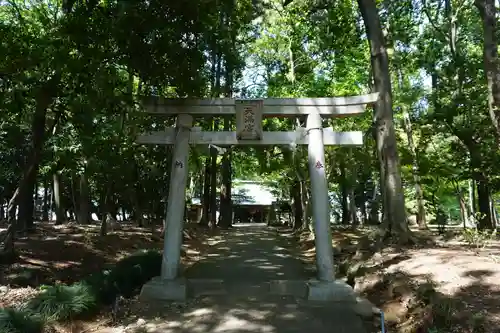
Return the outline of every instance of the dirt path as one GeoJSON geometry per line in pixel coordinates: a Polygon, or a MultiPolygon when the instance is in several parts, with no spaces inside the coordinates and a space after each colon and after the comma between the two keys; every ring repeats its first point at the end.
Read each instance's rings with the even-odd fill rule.
{"type": "MultiPolygon", "coordinates": [[[[438,331],[469,333],[474,332],[500,333],[500,240],[491,240],[482,247],[476,248],[467,243],[460,234],[447,234],[442,236],[426,231],[414,231],[419,241],[418,246],[404,249],[397,249],[389,246],[369,258],[364,264],[364,270],[355,280],[355,289],[384,311],[388,332],[427,332],[434,328],[438,331]]],[[[342,250],[339,257],[347,263],[351,262],[356,250],[356,245],[364,231],[344,231],[334,230],[333,235],[333,246],[342,250]]],[[[312,260],[314,256],[313,244],[306,243],[304,254],[312,260]]],[[[365,230],[366,235],[372,230],[365,230]]]]}
{"type": "MultiPolygon", "coordinates": [[[[145,319],[149,328],[148,332],[157,333],[217,332],[238,333],[258,332],[263,333],[305,333],[366,333],[363,324],[358,316],[339,305],[327,305],[315,306],[291,297],[284,297],[269,294],[264,286],[271,280],[305,280],[310,278],[301,261],[293,256],[287,247],[295,245],[294,241],[261,224],[244,224],[210,238],[211,245],[202,260],[187,270],[185,275],[190,279],[216,279],[223,280],[227,290],[222,294],[195,298],[183,304],[179,304],[175,311],[160,310],[154,315],[148,314],[149,318],[159,315],[161,319],[145,319]]],[[[137,317],[145,318],[143,314],[137,312],[137,317]]]]}
{"type": "Polygon", "coordinates": [[[240,284],[253,284],[275,280],[305,280],[311,277],[306,272],[300,259],[294,257],[287,248],[287,241],[293,241],[277,235],[276,230],[268,228],[265,224],[255,224],[238,224],[233,229],[222,232],[219,236],[209,239],[211,245],[208,249],[209,253],[205,255],[204,259],[195,264],[187,270],[186,275],[188,279],[220,279],[231,285],[240,284]]]}

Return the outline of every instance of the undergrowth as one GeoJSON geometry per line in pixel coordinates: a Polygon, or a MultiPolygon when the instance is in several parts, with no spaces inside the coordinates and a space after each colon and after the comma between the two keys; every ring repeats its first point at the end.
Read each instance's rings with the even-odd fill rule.
{"type": "Polygon", "coordinates": [[[43,291],[18,309],[0,308],[0,333],[41,333],[45,325],[57,321],[65,321],[80,318],[94,314],[99,310],[99,306],[113,303],[119,296],[128,298],[136,295],[144,283],[156,276],[160,275],[161,263],[161,254],[156,251],[149,250],[138,252],[117,262],[113,268],[95,273],[82,281],[69,285],[59,284],[51,286],[40,286],[43,291]]]}
{"type": "Polygon", "coordinates": [[[41,317],[27,310],[21,310],[9,308],[0,308],[0,333],[39,333],[43,331],[44,326],[44,322],[41,317]]]}
{"type": "Polygon", "coordinates": [[[475,250],[483,249],[491,243],[495,239],[497,234],[495,229],[491,231],[487,230],[480,230],[473,228],[467,228],[462,231],[462,236],[465,242],[471,247],[477,249],[475,250]]]}
{"type": "Polygon", "coordinates": [[[76,283],[70,286],[61,284],[47,287],[41,287],[45,290],[26,304],[26,308],[34,313],[38,314],[48,321],[59,321],[68,320],[96,309],[97,305],[96,296],[88,285],[84,283],[76,283]]]}

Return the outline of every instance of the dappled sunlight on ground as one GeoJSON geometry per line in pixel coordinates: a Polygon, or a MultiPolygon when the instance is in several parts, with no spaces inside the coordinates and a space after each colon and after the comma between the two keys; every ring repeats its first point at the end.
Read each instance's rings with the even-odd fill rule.
{"type": "Polygon", "coordinates": [[[128,319],[131,326],[138,326],[134,324],[143,319],[146,323],[142,326],[152,333],[189,333],[193,332],[208,333],[220,333],[224,332],[231,333],[257,332],[262,333],[325,333],[329,332],[344,333],[357,333],[341,329],[334,330],[336,322],[341,318],[350,319],[351,314],[340,308],[315,307],[299,304],[290,300],[276,299],[260,299],[255,302],[244,298],[226,297],[216,296],[218,297],[207,297],[186,303],[174,305],[170,303],[168,312],[166,305],[136,304],[137,310],[133,310],[134,316],[128,319]],[[177,309],[172,311],[173,306],[177,309]]]}
{"type": "MultiPolygon", "coordinates": [[[[386,312],[387,321],[394,332],[425,332],[439,321],[449,321],[449,332],[467,333],[472,332],[500,332],[500,269],[499,260],[500,242],[496,240],[491,241],[484,247],[477,249],[466,244],[457,233],[441,237],[430,231],[414,231],[418,243],[412,247],[400,249],[387,246],[377,253],[368,255],[354,281],[356,290],[361,293],[386,312]],[[477,322],[482,322],[481,327],[486,330],[471,330],[477,322]],[[429,297],[433,299],[432,306],[425,304],[429,297]],[[454,329],[452,325],[461,325],[454,329]]],[[[357,250],[357,244],[364,231],[354,232],[350,230],[332,230],[333,246],[336,262],[339,266],[337,273],[341,278],[347,272],[346,268],[353,263],[353,258],[357,250]]],[[[314,262],[314,242],[302,234],[301,239],[303,260],[311,264],[314,262]]]]}
{"type": "Polygon", "coordinates": [[[208,252],[203,258],[186,271],[186,276],[190,278],[219,279],[232,283],[241,283],[247,281],[257,282],[283,279],[288,276],[298,278],[308,278],[304,275],[304,269],[300,260],[294,257],[292,253],[279,243],[288,240],[284,238],[277,238],[275,231],[268,229],[266,225],[257,223],[247,224],[242,223],[230,230],[221,230],[219,235],[213,238],[209,237],[207,242],[211,245],[207,248],[208,252]]]}
{"type": "MultiPolygon", "coordinates": [[[[90,274],[139,250],[146,249],[162,250],[163,246],[163,241],[159,235],[161,229],[157,227],[152,235],[152,228],[141,228],[124,222],[119,230],[109,232],[109,234],[103,237],[99,236],[100,226],[96,224],[88,225],[67,224],[57,225],[50,223],[36,223],[36,232],[20,238],[16,242],[16,248],[19,254],[18,260],[13,264],[2,269],[3,273],[0,277],[0,285],[21,286],[45,284],[50,284],[59,281],[66,283],[77,281],[90,274]]],[[[197,229],[195,225],[186,227],[183,254],[183,263],[186,268],[198,259],[203,245],[204,231],[197,229]]]]}
{"type": "Polygon", "coordinates": [[[390,267],[387,271],[389,273],[399,270],[410,272],[414,274],[428,274],[437,283],[439,291],[450,293],[456,293],[462,286],[474,283],[478,278],[477,273],[473,274],[469,272],[485,272],[480,276],[483,283],[494,285],[497,284],[500,289],[500,269],[498,264],[488,257],[479,255],[471,251],[455,249],[439,248],[435,249],[411,250],[407,253],[411,257],[404,261],[390,267]]]}
{"type": "MultiPolygon", "coordinates": [[[[126,332],[175,333],[302,333],[366,333],[363,323],[351,308],[336,304],[316,306],[306,302],[300,297],[274,295],[270,291],[270,282],[274,280],[297,280],[304,281],[311,277],[310,272],[305,271],[303,263],[295,256],[297,244],[291,233],[280,233],[264,224],[246,224],[227,230],[221,230],[220,234],[207,238],[209,245],[199,261],[185,271],[188,283],[192,284],[191,296],[186,303],[159,303],[134,300],[130,305],[129,315],[121,322],[126,332]]],[[[113,333],[119,331],[99,331],[99,333],[113,333]]]]}

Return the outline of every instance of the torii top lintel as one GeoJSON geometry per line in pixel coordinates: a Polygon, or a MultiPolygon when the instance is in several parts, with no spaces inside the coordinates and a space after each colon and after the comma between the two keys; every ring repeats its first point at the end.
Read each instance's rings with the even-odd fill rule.
{"type": "MultiPolygon", "coordinates": [[[[330,117],[338,117],[358,115],[364,113],[366,105],[375,103],[379,97],[379,93],[372,93],[364,95],[344,97],[322,98],[274,98],[262,99],[263,106],[262,113],[265,116],[282,116],[305,115],[313,113],[318,113],[323,116],[330,117]]],[[[232,115],[236,113],[235,105],[237,101],[246,101],[230,98],[196,99],[149,97],[143,100],[143,105],[146,112],[153,114],[168,114],[175,115],[179,114],[204,115],[232,115]]]]}

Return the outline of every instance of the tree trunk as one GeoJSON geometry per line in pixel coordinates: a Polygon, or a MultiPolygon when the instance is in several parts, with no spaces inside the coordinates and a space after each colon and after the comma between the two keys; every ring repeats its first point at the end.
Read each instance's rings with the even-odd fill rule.
{"type": "Polygon", "coordinates": [[[389,62],[381,25],[375,0],[357,0],[364,22],[370,46],[371,61],[375,90],[381,95],[375,106],[374,123],[376,134],[376,143],[380,161],[381,183],[383,189],[386,232],[397,237],[400,243],[408,243],[411,239],[411,234],[408,225],[405,208],[405,201],[401,178],[401,173],[393,118],[391,85],[389,69],[389,62]]]}
{"type": "Polygon", "coordinates": [[[340,180],[341,200],[342,222],[342,224],[346,225],[349,224],[350,217],[349,214],[349,205],[348,200],[349,192],[346,171],[345,162],[342,160],[340,164],[340,180]]]}
{"type": "Polygon", "coordinates": [[[36,188],[35,184],[36,182],[36,176],[38,169],[38,164],[35,167],[35,172],[31,173],[27,181],[28,183],[25,190],[19,200],[18,221],[18,230],[24,230],[26,231],[34,229],[34,220],[35,200],[34,195],[36,188]]]}
{"type": "Polygon", "coordinates": [[[294,218],[293,229],[296,230],[302,229],[303,225],[303,213],[301,190],[300,181],[296,179],[293,183],[291,192],[293,200],[293,206],[294,218]]]}
{"type": "Polygon", "coordinates": [[[44,189],[43,196],[43,203],[42,220],[47,222],[48,220],[49,222],[49,198],[48,183],[47,179],[44,179],[43,184],[44,189]]]}
{"type": "Polygon", "coordinates": [[[211,164],[211,157],[209,154],[205,159],[204,177],[203,182],[202,210],[202,215],[198,225],[204,226],[208,226],[210,211],[210,196],[211,164]]]}
{"type": "Polygon", "coordinates": [[[140,227],[144,227],[144,218],[140,198],[138,194],[136,192],[135,196],[133,193],[133,208],[134,206],[133,213],[133,217],[139,228],[140,227]]]}
{"type": "Polygon", "coordinates": [[[305,181],[300,181],[300,192],[301,196],[300,201],[301,199],[302,219],[302,229],[305,230],[308,228],[309,224],[308,203],[308,198],[307,200],[308,194],[308,190],[305,181]]]}
{"type": "Polygon", "coordinates": [[[496,210],[495,203],[492,196],[490,194],[490,207],[492,222],[492,226],[494,230],[497,227],[498,223],[497,215],[496,210]]]}
{"type": "Polygon", "coordinates": [[[301,192],[303,193],[302,196],[303,218],[304,222],[303,226],[303,230],[308,230],[312,232],[313,231],[312,229],[313,225],[311,224],[312,216],[311,194],[305,183],[303,181],[301,192]]]}
{"type": "Polygon", "coordinates": [[[487,229],[492,231],[493,227],[490,205],[490,193],[488,184],[486,178],[480,172],[476,172],[474,176],[477,185],[478,203],[480,215],[478,225],[478,229],[483,230],[487,229]]]}
{"type": "Polygon", "coordinates": [[[360,222],[361,225],[365,225],[368,219],[367,214],[367,206],[366,201],[363,201],[360,206],[361,219],[360,222]]]}
{"type": "MultiPolygon", "coordinates": [[[[213,228],[217,226],[217,156],[218,152],[217,149],[212,147],[210,150],[211,161],[210,174],[211,177],[210,182],[210,217],[209,226],[213,228]]],[[[222,62],[222,49],[219,43],[223,41],[215,39],[212,51],[212,64],[211,73],[213,77],[211,88],[212,97],[220,97],[221,93],[222,62]]],[[[223,11],[220,11],[218,23],[215,27],[216,34],[219,34],[221,29],[223,28],[223,11]]],[[[214,117],[212,119],[212,130],[217,132],[219,125],[218,118],[214,117]]]]}
{"type": "MultiPolygon", "coordinates": [[[[231,193],[232,185],[232,172],[231,168],[232,154],[230,147],[224,152],[222,160],[222,175],[220,195],[221,215],[221,227],[231,227],[233,214],[231,193]]],[[[234,20],[237,19],[234,15],[234,3],[228,2],[228,5],[223,7],[226,9],[224,16],[221,12],[220,20],[221,28],[228,29],[230,36],[231,44],[231,48],[235,53],[236,47],[237,30],[233,25],[234,20]]],[[[234,81],[234,74],[233,72],[235,68],[234,58],[227,54],[225,56],[225,77],[224,94],[226,98],[233,98],[232,93],[234,81]]],[[[224,117],[224,131],[229,131],[231,128],[231,117],[224,117]]]]}
{"type": "Polygon", "coordinates": [[[457,199],[459,203],[460,209],[460,214],[462,222],[463,228],[466,228],[468,224],[467,222],[468,220],[467,212],[467,208],[462,194],[460,191],[458,194],[457,192],[457,199]]]}
{"type": "Polygon", "coordinates": [[[423,192],[421,184],[420,175],[417,152],[413,140],[413,135],[412,126],[409,114],[405,111],[403,115],[404,119],[405,131],[407,135],[408,142],[408,146],[409,150],[412,155],[412,170],[417,206],[417,222],[419,229],[427,229],[426,215],[423,192]]]}
{"type": "MultiPolygon", "coordinates": [[[[231,152],[228,148],[224,153],[222,159],[221,171],[222,175],[220,193],[220,221],[219,226],[226,228],[231,227],[232,223],[232,215],[231,192],[231,152]]],[[[230,120],[226,117],[224,120],[224,131],[230,131],[230,120]]]]}
{"type": "Polygon", "coordinates": [[[101,220],[100,231],[100,235],[101,237],[105,237],[107,235],[108,225],[108,216],[112,216],[109,213],[108,214],[104,214],[101,220]]]}
{"type": "Polygon", "coordinates": [[[355,192],[353,187],[351,183],[351,185],[349,191],[349,209],[350,221],[353,227],[357,226],[359,223],[357,216],[357,209],[355,199],[355,192]]]}
{"type": "MultiPolygon", "coordinates": [[[[356,193],[355,188],[357,181],[357,168],[351,168],[350,174],[348,180],[348,187],[349,209],[350,221],[353,227],[356,227],[359,223],[358,217],[357,216],[356,193]]],[[[352,150],[349,150],[348,153],[349,159],[352,155],[352,150]]]]}
{"type": "Polygon", "coordinates": [[[0,197],[0,222],[2,222],[5,218],[5,213],[4,198],[2,197],[0,197]]]}
{"type": "MultiPolygon", "coordinates": [[[[106,189],[105,191],[103,203],[102,216],[100,228],[100,236],[104,237],[105,236],[107,235],[108,227],[108,223],[111,216],[111,209],[109,204],[111,201],[112,187],[110,184],[106,189]]],[[[151,224],[154,225],[154,223],[151,224]]]]}
{"type": "MultiPolygon", "coordinates": [[[[55,75],[41,87],[37,94],[35,111],[32,122],[32,141],[31,154],[18,186],[8,204],[8,220],[9,226],[5,234],[3,242],[3,247],[0,253],[14,253],[15,231],[17,228],[17,222],[15,216],[16,209],[19,203],[19,199],[23,196],[26,191],[29,191],[30,179],[37,176],[39,162],[41,161],[43,148],[45,141],[45,129],[47,110],[52,103],[58,90],[60,79],[59,75],[55,75]]],[[[56,126],[60,116],[58,114],[54,120],[53,126],[56,126]]]]}
{"type": "Polygon", "coordinates": [[[495,0],[475,0],[475,4],[480,14],[483,25],[483,34],[484,38],[483,45],[483,52],[484,66],[486,75],[488,91],[488,104],[490,117],[494,127],[498,143],[500,144],[500,64],[498,54],[498,38],[496,30],[497,22],[495,0]]]}
{"type": "Polygon", "coordinates": [[[379,184],[375,178],[373,178],[374,186],[372,196],[370,200],[370,210],[369,214],[368,221],[370,225],[377,225],[380,223],[379,218],[379,210],[380,206],[379,204],[380,198],[378,184],[379,184]]]}
{"type": "Polygon", "coordinates": [[[65,211],[62,206],[61,195],[61,177],[57,171],[53,174],[53,192],[55,211],[56,219],[55,224],[58,225],[64,223],[65,219],[65,211]]]}
{"type": "Polygon", "coordinates": [[[464,196],[463,192],[458,182],[455,182],[455,187],[457,199],[458,203],[459,203],[461,220],[464,229],[470,225],[469,220],[469,212],[464,196]]]}
{"type": "Polygon", "coordinates": [[[478,206],[477,201],[478,203],[477,196],[477,185],[475,180],[473,178],[470,182],[469,187],[470,185],[470,204],[471,214],[475,215],[474,216],[474,220],[477,222],[476,214],[477,212],[478,206]]]}
{"type": "MultiPolygon", "coordinates": [[[[210,175],[211,176],[210,183],[210,218],[209,225],[212,229],[216,226],[217,222],[217,168],[217,149],[212,147],[210,151],[211,157],[211,165],[210,170],[211,168],[210,175]]],[[[214,130],[215,128],[215,122],[214,123],[214,130]]]]}
{"type": "Polygon", "coordinates": [[[33,225],[33,223],[37,218],[38,214],[37,214],[39,206],[39,184],[37,180],[37,178],[35,178],[34,181],[33,191],[32,202],[32,206],[31,217],[32,215],[31,225],[33,225]]]}
{"type": "Polygon", "coordinates": [[[86,177],[85,171],[80,174],[79,179],[78,203],[77,214],[77,220],[79,224],[88,224],[91,222],[90,201],[90,196],[87,177],[86,177]]]}
{"type": "MultiPolygon", "coordinates": [[[[137,223],[138,227],[144,227],[144,223],[143,202],[143,189],[141,184],[140,173],[138,165],[136,160],[134,158],[133,163],[134,163],[133,170],[133,177],[135,185],[133,188],[133,192],[135,192],[130,194],[132,199],[133,211],[134,218],[137,223]]],[[[104,214],[102,218],[105,218],[104,214]]],[[[154,223],[151,224],[154,225],[154,223]]]]}

